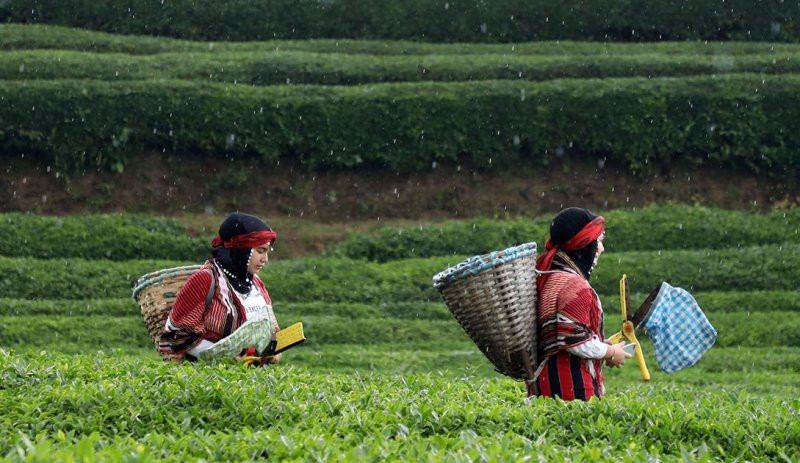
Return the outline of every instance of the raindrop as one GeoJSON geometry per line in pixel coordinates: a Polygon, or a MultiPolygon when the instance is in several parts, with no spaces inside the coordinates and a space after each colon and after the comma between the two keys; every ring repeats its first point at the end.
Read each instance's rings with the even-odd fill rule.
{"type": "Polygon", "coordinates": [[[521,141],[519,136],[518,135],[514,135],[512,138],[512,142],[516,147],[516,145],[520,145],[521,141]]]}

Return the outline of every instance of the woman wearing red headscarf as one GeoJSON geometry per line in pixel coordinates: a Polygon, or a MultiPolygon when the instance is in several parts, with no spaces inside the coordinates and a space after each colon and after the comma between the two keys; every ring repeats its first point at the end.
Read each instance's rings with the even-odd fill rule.
{"type": "MultiPolygon", "coordinates": [[[[219,236],[212,241],[212,258],[205,262],[201,269],[191,276],[181,289],[167,319],[159,346],[161,352],[180,355],[187,360],[196,360],[199,353],[210,348],[217,342],[233,333],[247,320],[262,320],[270,317],[274,322],[271,337],[279,328],[272,309],[271,300],[266,288],[256,273],[268,262],[268,256],[276,239],[276,233],[266,224],[256,217],[241,213],[232,213],[219,227],[219,236]]],[[[268,358],[269,363],[276,363],[281,359],[280,354],[268,358]]],[[[249,355],[258,354],[251,348],[245,352],[249,355]]]]}
{"type": "Polygon", "coordinates": [[[606,342],[603,333],[603,311],[599,298],[588,282],[590,275],[603,251],[604,227],[604,218],[586,209],[568,207],[555,216],[550,227],[550,239],[546,244],[546,252],[537,259],[537,269],[540,273],[537,279],[538,296],[537,301],[538,357],[542,360],[537,369],[538,378],[533,382],[528,383],[528,396],[541,395],[571,400],[578,399],[587,400],[594,396],[600,397],[605,393],[602,366],[604,360],[610,366],[621,366],[630,355],[622,349],[623,342],[612,346],[606,342]]]}

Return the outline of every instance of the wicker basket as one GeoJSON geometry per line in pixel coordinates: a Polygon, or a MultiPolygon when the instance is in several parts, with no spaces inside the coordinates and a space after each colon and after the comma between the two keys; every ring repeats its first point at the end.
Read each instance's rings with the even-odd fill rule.
{"type": "Polygon", "coordinates": [[[489,359],[498,372],[519,380],[533,378],[533,367],[536,363],[536,283],[535,264],[537,247],[535,242],[471,258],[434,276],[433,280],[434,286],[441,294],[448,308],[462,327],[484,355],[489,359]]]}
{"type": "MultiPolygon", "coordinates": [[[[138,279],[133,289],[133,297],[139,304],[144,323],[155,346],[158,350],[159,341],[164,329],[167,317],[175,302],[178,292],[191,275],[201,269],[201,264],[181,267],[164,269],[147,274],[138,279]]],[[[161,353],[165,360],[173,361],[178,360],[180,356],[161,353]]]]}

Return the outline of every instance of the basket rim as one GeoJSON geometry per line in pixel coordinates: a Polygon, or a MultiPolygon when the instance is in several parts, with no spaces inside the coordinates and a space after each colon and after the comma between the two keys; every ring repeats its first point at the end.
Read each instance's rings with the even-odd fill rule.
{"type": "Polygon", "coordinates": [[[531,255],[535,256],[537,252],[537,246],[536,242],[529,242],[501,250],[475,256],[468,258],[456,265],[448,268],[434,275],[433,280],[433,285],[436,289],[440,290],[449,285],[468,276],[477,275],[487,270],[531,255]]]}
{"type": "Polygon", "coordinates": [[[141,291],[147,287],[161,283],[167,278],[182,276],[193,273],[201,268],[203,264],[193,264],[195,265],[182,266],[163,269],[148,273],[140,277],[132,289],[132,297],[138,301],[138,296],[141,291]]]}

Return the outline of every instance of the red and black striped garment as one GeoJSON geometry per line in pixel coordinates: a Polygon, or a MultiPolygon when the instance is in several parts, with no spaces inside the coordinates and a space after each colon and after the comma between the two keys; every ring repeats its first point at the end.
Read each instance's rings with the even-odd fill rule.
{"type": "Polygon", "coordinates": [[[594,396],[601,397],[604,393],[602,369],[603,359],[587,359],[571,354],[567,349],[591,340],[595,336],[603,340],[603,316],[602,309],[595,293],[586,279],[574,272],[566,270],[550,273],[538,298],[537,311],[537,327],[539,331],[539,358],[545,362],[536,383],[536,387],[528,387],[528,395],[556,396],[566,400],[582,399],[587,400],[594,396]]]}
{"type": "MultiPolygon", "coordinates": [[[[179,292],[175,304],[170,312],[165,329],[159,344],[159,351],[172,354],[185,354],[203,340],[216,342],[232,333],[246,321],[245,310],[238,298],[229,286],[228,304],[225,303],[221,289],[220,278],[224,278],[214,264],[209,261],[197,272],[190,277],[179,292]],[[211,283],[212,273],[218,280],[210,306],[206,311],[206,300],[211,283]]],[[[265,286],[258,276],[254,275],[252,280],[263,296],[267,304],[271,304],[271,300],[265,286]]],[[[276,320],[275,331],[279,329],[276,320]]]]}

